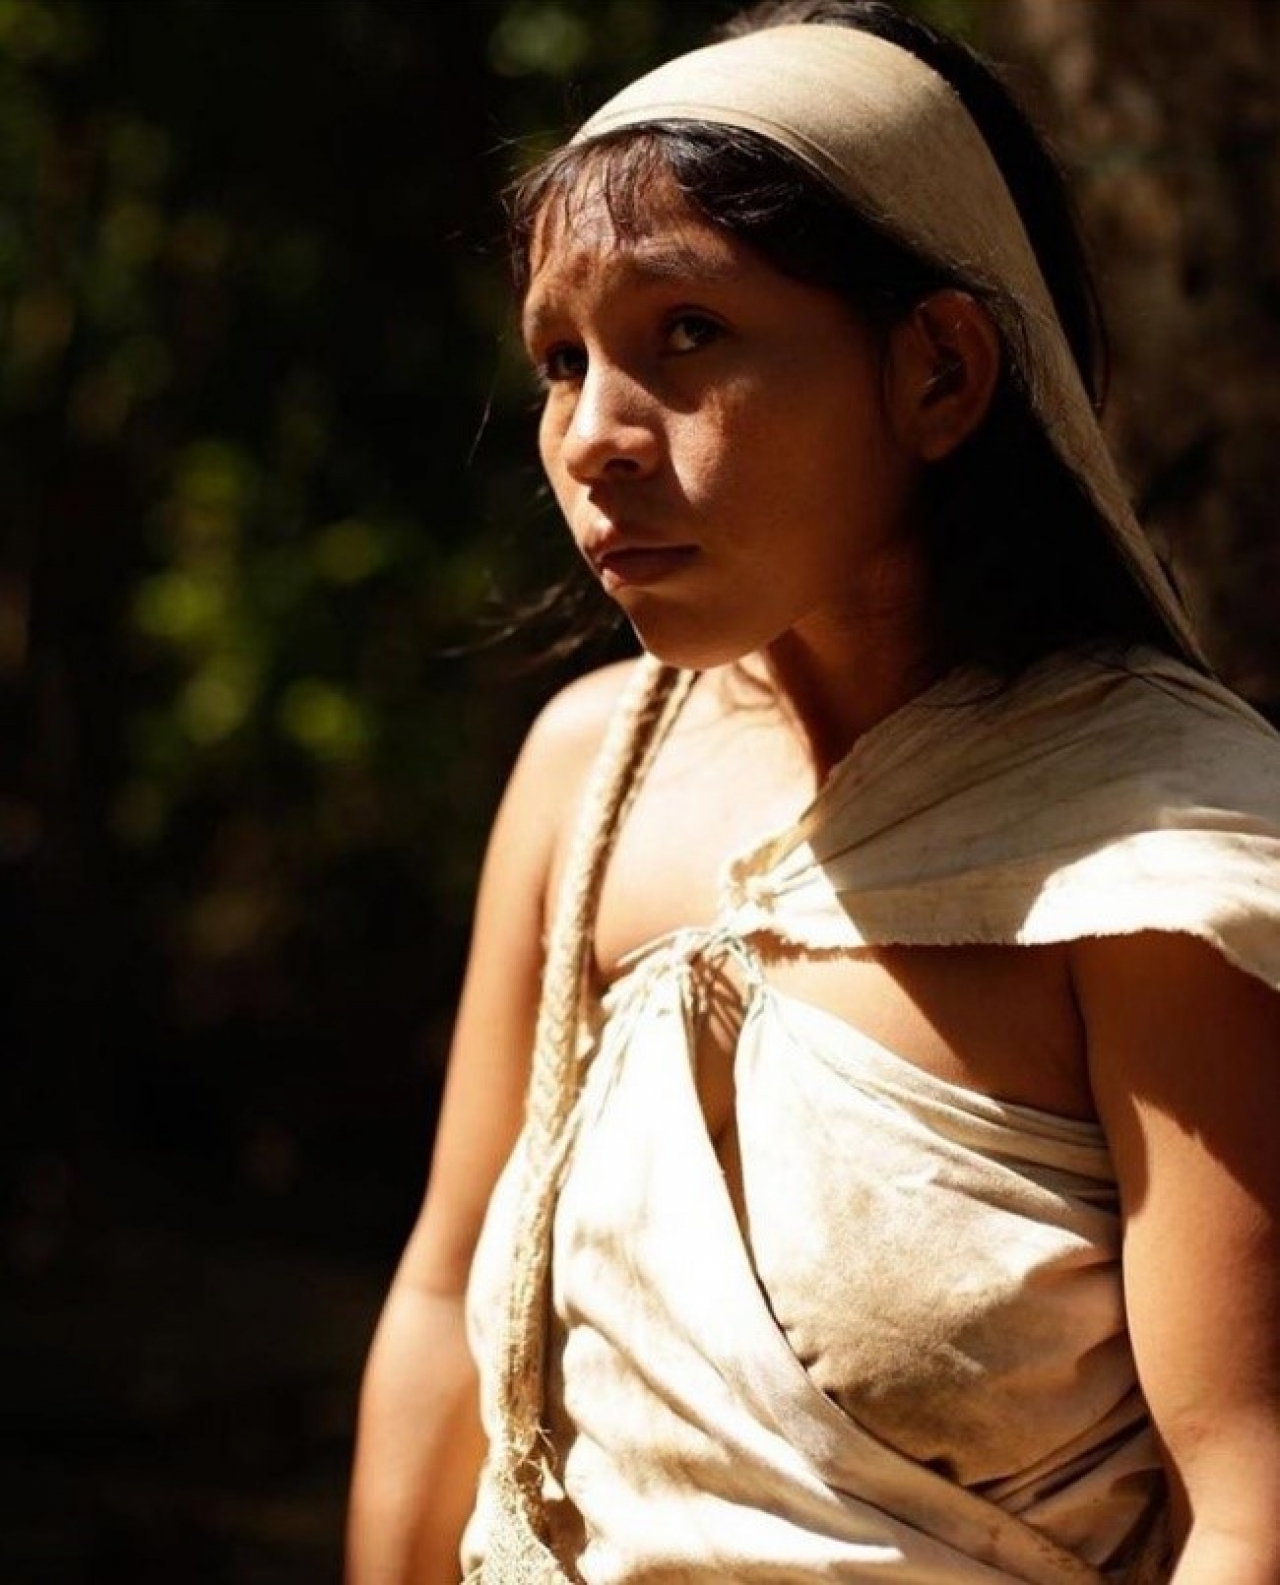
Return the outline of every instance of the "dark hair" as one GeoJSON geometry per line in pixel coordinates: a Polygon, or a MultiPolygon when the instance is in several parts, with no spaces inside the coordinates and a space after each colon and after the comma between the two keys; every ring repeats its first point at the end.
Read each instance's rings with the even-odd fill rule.
{"type": "MultiPolygon", "coordinates": [[[[1160,614],[1133,577],[1084,487],[1054,452],[1031,406],[1014,358],[1008,357],[984,423],[955,453],[923,470],[917,519],[929,573],[930,660],[938,667],[977,664],[1006,682],[1053,651],[1074,647],[1118,653],[1140,643],[1180,651],[1160,614]]],[[[517,290],[527,290],[536,229],[552,205],[567,215],[587,196],[603,198],[617,233],[624,240],[644,232],[654,178],[671,179],[696,212],[750,245],[781,274],[840,293],[866,323],[887,329],[935,289],[973,285],[888,236],[784,151],[748,131],[690,122],[660,122],[571,145],[549,156],[514,187],[510,205],[512,257],[517,290]]],[[[845,25],[883,37],[916,55],[951,83],[985,139],[1018,208],[1087,391],[1097,406],[1104,381],[1105,343],[1098,303],[1064,179],[1038,135],[991,68],[964,45],[881,0],[764,0],[721,29],[721,38],[797,21],[845,25]]]]}

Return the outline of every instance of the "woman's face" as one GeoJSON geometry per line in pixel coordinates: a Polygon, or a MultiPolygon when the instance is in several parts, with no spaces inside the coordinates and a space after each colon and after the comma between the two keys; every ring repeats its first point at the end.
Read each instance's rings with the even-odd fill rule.
{"type": "Polygon", "coordinates": [[[896,437],[886,410],[883,359],[873,335],[834,293],[784,277],[743,242],[703,221],[671,187],[650,201],[650,223],[635,240],[619,240],[604,204],[588,197],[542,224],[523,316],[525,343],[546,390],[539,437],[543,465],[577,546],[651,652],[670,663],[703,668],[762,651],[789,634],[830,648],[918,590],[919,576],[906,510],[918,464],[896,437]]]}

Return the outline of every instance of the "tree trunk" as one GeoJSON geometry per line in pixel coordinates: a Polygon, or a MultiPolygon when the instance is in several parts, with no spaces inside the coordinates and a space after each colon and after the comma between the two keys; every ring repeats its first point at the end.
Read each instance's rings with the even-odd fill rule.
{"type": "Polygon", "coordinates": [[[1107,425],[1153,536],[1171,560],[1220,669],[1244,693],[1272,707],[1280,705],[1280,113],[1280,6],[1266,0],[991,0],[979,10],[986,51],[1011,64],[1013,85],[1045,125],[1073,179],[1112,334],[1113,390],[1107,425]]]}

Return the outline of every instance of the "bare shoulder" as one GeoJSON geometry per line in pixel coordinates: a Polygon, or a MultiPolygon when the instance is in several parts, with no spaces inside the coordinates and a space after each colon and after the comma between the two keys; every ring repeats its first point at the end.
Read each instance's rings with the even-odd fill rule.
{"type": "Polygon", "coordinates": [[[542,913],[564,833],[571,824],[584,778],[597,752],[612,711],[636,664],[626,661],[585,674],[557,692],[543,707],[529,730],[512,771],[493,827],[481,885],[481,907],[487,891],[500,886],[508,909],[514,896],[522,899],[529,918],[542,913]]]}
{"type": "Polygon", "coordinates": [[[568,758],[580,767],[583,761],[589,762],[599,747],[616,706],[639,663],[634,659],[605,666],[584,674],[557,692],[545,705],[531,728],[527,745],[534,753],[568,758]]]}
{"type": "Polygon", "coordinates": [[[1263,980],[1237,966],[1210,942],[1186,933],[1149,931],[1124,936],[1089,938],[1072,943],[1070,953],[1073,980],[1087,1027],[1107,1040],[1122,1032],[1134,1038],[1130,1059],[1141,1070],[1150,1064],[1171,1083],[1174,1069],[1184,1062],[1221,1078],[1219,1058],[1236,1051],[1238,1066],[1248,1066],[1261,1047],[1275,1061],[1274,1037],[1280,1036],[1280,994],[1263,980]],[[1160,1050],[1150,1051],[1151,1036],[1161,1036],[1160,1050]]]}
{"type": "Polygon", "coordinates": [[[1117,1119],[1148,1106],[1177,1119],[1207,1144],[1217,1129],[1225,1136],[1217,1142],[1233,1154],[1250,1149],[1259,1132],[1254,1126],[1265,1095],[1273,1092],[1280,1055],[1280,992],[1233,964],[1209,942],[1184,933],[1143,932],[1135,935],[1088,939],[1071,944],[1071,967],[1075,992],[1084,1019],[1093,1083],[1101,1113],[1117,1119]]]}
{"type": "Polygon", "coordinates": [[[1152,930],[1123,935],[1087,937],[1069,943],[1073,972],[1082,989],[1104,995],[1118,986],[1132,992],[1158,992],[1152,1014],[1173,1004],[1222,1003],[1267,1009],[1280,1003],[1277,993],[1261,979],[1232,963],[1228,957],[1208,940],[1186,932],[1152,930]]]}
{"type": "Polygon", "coordinates": [[[626,660],[586,673],[556,693],[543,708],[530,729],[509,784],[506,800],[506,820],[535,831],[545,859],[547,882],[554,885],[560,855],[576,813],[585,781],[597,754],[614,711],[638,663],[626,660]]]}
{"type": "Polygon", "coordinates": [[[462,1294],[492,1186],[515,1141],[522,1115],[541,981],[545,916],[563,833],[570,826],[580,786],[632,667],[619,665],[592,672],[564,688],[544,707],[526,738],[496,816],[481,877],[471,945],[451,1051],[448,1075],[426,1205],[405,1257],[404,1280],[432,1293],[462,1294]]]}
{"type": "MultiPolygon", "coordinates": [[[[1083,1019],[1092,1090],[1114,1163],[1133,1257],[1145,1247],[1141,1229],[1148,1227],[1164,1281],[1188,1249],[1192,1229],[1213,1229],[1216,1261],[1235,1243],[1240,1260],[1264,1227],[1272,1241],[1280,1224],[1280,1163],[1270,1126],[1280,1057],[1280,992],[1233,964],[1211,943],[1183,933],[1145,932],[1072,944],[1073,985],[1083,1019]]],[[[1274,1242],[1267,1262],[1274,1275],[1274,1242]]]]}

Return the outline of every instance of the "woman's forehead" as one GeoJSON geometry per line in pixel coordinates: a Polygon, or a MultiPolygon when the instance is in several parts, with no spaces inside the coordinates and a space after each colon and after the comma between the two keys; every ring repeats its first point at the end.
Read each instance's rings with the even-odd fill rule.
{"type": "Polygon", "coordinates": [[[679,190],[672,177],[663,173],[647,185],[643,196],[629,193],[626,208],[620,209],[610,185],[588,171],[573,189],[550,195],[537,216],[530,248],[528,302],[554,281],[570,280],[599,266],[600,262],[624,258],[628,267],[655,279],[716,275],[740,267],[741,244],[699,212],[679,190]]]}

